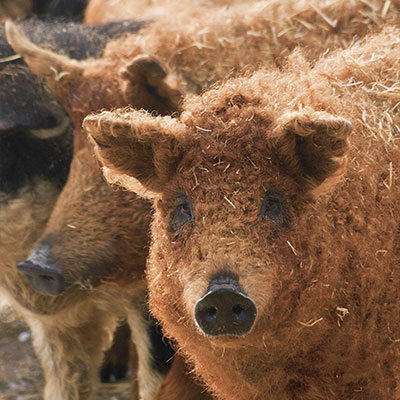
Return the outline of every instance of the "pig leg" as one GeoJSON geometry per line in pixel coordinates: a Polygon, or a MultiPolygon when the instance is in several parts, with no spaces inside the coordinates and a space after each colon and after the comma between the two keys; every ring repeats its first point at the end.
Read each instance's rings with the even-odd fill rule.
{"type": "Polygon", "coordinates": [[[117,321],[109,312],[101,311],[92,305],[80,304],[73,310],[67,310],[58,314],[44,317],[30,316],[25,319],[31,329],[35,351],[41,363],[45,379],[44,400],[94,400],[96,385],[98,381],[98,373],[103,357],[103,351],[111,345],[112,334],[116,327],[117,321]]]}
{"type": "Polygon", "coordinates": [[[118,381],[124,378],[127,372],[130,358],[130,330],[128,325],[124,323],[118,327],[114,334],[114,338],[112,346],[106,353],[104,359],[100,372],[101,381],[105,383],[110,382],[118,381]]]}
{"type": "Polygon", "coordinates": [[[137,350],[135,345],[132,340],[130,342],[129,358],[129,362],[131,373],[131,393],[130,400],[136,400],[140,399],[139,396],[139,387],[137,374],[138,366],[138,359],[137,350]]]}
{"type": "Polygon", "coordinates": [[[161,387],[165,376],[165,372],[156,366],[154,351],[158,351],[154,347],[150,335],[150,322],[143,309],[135,309],[130,312],[128,318],[128,323],[130,327],[132,340],[136,349],[137,355],[137,377],[139,397],[142,400],[151,400],[155,399],[161,387]]]}

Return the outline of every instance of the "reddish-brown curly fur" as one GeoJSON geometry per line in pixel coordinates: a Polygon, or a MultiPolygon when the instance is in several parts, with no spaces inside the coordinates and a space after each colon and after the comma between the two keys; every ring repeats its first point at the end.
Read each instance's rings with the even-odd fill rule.
{"type": "MultiPolygon", "coordinates": [[[[156,21],[143,28],[139,35],[110,44],[109,49],[112,54],[118,53],[120,58],[127,62],[137,55],[145,54],[153,56],[162,62],[166,68],[174,73],[169,78],[170,85],[175,87],[177,77],[181,91],[199,93],[219,79],[243,68],[253,69],[261,65],[281,65],[291,50],[298,46],[304,47],[307,59],[314,60],[322,53],[338,47],[344,47],[371,31],[379,30],[385,23],[398,24],[400,19],[400,1],[396,0],[389,3],[383,0],[363,1],[332,0],[312,2],[305,0],[242,1],[236,0],[228,7],[220,7],[226,0],[203,0],[195,7],[191,7],[190,2],[179,2],[172,0],[159,0],[154,3],[154,8],[164,10],[166,15],[158,15],[156,21]]],[[[113,10],[114,15],[119,13],[119,18],[135,18],[136,0],[125,0],[113,10]]]]}
{"type": "MultiPolygon", "coordinates": [[[[11,220],[27,214],[26,226],[19,224],[20,234],[15,233],[15,226],[1,215],[1,219],[5,221],[2,244],[6,245],[10,260],[2,260],[11,266],[5,277],[9,296],[16,310],[30,326],[36,351],[40,356],[46,380],[44,399],[92,399],[104,350],[111,344],[112,334],[120,317],[126,317],[126,310],[135,311],[137,318],[144,309],[145,284],[143,275],[144,265],[147,254],[147,232],[150,214],[149,204],[128,193],[110,189],[105,183],[91,147],[80,131],[83,116],[102,107],[122,106],[127,103],[121,91],[116,89],[115,80],[93,79],[91,89],[87,80],[82,79],[82,64],[61,56],[61,62],[54,53],[43,51],[41,60],[34,65],[48,71],[50,64],[76,80],[77,84],[64,83],[53,69],[47,82],[63,88],[55,92],[63,97],[64,104],[75,124],[75,154],[68,182],[43,234],[52,248],[55,262],[64,270],[66,280],[73,287],[58,297],[41,295],[33,290],[15,267],[15,262],[23,260],[38,239],[47,219],[56,197],[50,190],[43,185],[37,190],[40,201],[21,213],[22,201],[15,201],[15,216],[9,210],[7,216],[11,220]],[[91,214],[97,206],[110,212],[100,221],[91,214]],[[121,244],[128,235],[130,244],[135,237],[137,246],[131,246],[129,251],[122,250],[121,244]],[[119,221],[130,220],[135,212],[137,224],[125,229],[119,221]],[[109,282],[93,290],[81,290],[92,289],[93,276],[109,282]],[[78,185],[70,191],[71,181],[78,185]],[[120,280],[120,285],[110,282],[120,280]],[[129,262],[129,269],[122,266],[129,262]],[[88,265],[92,265],[92,270],[87,271],[88,265]],[[126,291],[123,297],[120,291],[126,291]]],[[[34,61],[38,49],[18,33],[14,40],[25,45],[34,61]]],[[[142,328],[132,316],[130,323],[135,324],[135,334],[142,328]]],[[[137,399],[137,393],[132,393],[132,399],[137,399]]],[[[158,385],[159,376],[153,376],[158,385]]]]}
{"type": "Polygon", "coordinates": [[[218,398],[228,400],[268,399],[291,400],[343,399],[359,400],[374,399],[387,400],[400,399],[400,352],[399,348],[400,320],[397,304],[400,293],[399,253],[400,195],[399,181],[400,149],[398,144],[400,117],[398,113],[400,57],[400,30],[392,28],[357,45],[323,58],[312,68],[298,52],[292,56],[284,72],[263,70],[229,80],[200,96],[185,100],[183,113],[177,122],[168,117],[154,117],[142,111],[105,112],[85,119],[84,126],[101,146],[95,150],[105,165],[117,170],[108,174],[132,189],[152,198],[155,213],[148,270],[151,309],[169,335],[176,339],[182,351],[194,364],[196,373],[202,377],[218,398]],[[247,335],[211,337],[203,333],[194,321],[194,305],[205,293],[212,276],[228,272],[237,277],[241,287],[258,306],[255,326],[247,335]],[[278,226],[271,220],[260,216],[261,201],[265,192],[272,188],[280,191],[291,222],[290,227],[278,226]],[[174,234],[168,229],[180,194],[185,194],[193,203],[194,219],[174,234]],[[141,176],[128,157],[151,157],[154,161],[141,176]],[[118,125],[118,136],[113,135],[113,122],[118,125]],[[157,173],[165,165],[164,175],[157,173]]]}
{"type": "MultiPolygon", "coordinates": [[[[186,13],[192,12],[193,4],[190,0],[186,1],[166,0],[89,0],[88,4],[85,10],[85,24],[95,24],[123,20],[150,20],[159,19],[163,17],[167,18],[177,12],[182,11],[186,13]]],[[[198,0],[195,7],[198,13],[198,8],[203,8],[209,12],[214,11],[215,6],[229,6],[237,2],[242,3],[248,0],[198,0]]]]}
{"type": "MultiPolygon", "coordinates": [[[[335,34],[334,29],[324,17],[330,8],[316,10],[302,4],[301,9],[289,2],[281,3],[259,3],[250,11],[241,4],[226,10],[222,9],[214,14],[193,11],[190,18],[184,17],[180,14],[169,21],[162,20],[145,28],[139,38],[125,38],[110,46],[103,59],[78,63],[58,57],[44,60],[41,56],[29,64],[40,74],[47,75],[50,87],[63,101],[67,109],[71,111],[75,123],[78,127],[86,113],[101,107],[115,107],[127,104],[167,113],[177,109],[178,93],[166,86],[162,74],[156,73],[156,82],[150,82],[159,92],[155,98],[151,90],[149,94],[143,93],[148,81],[141,82],[143,69],[132,68],[132,57],[148,54],[155,56],[177,72],[166,78],[172,88],[176,86],[176,77],[181,78],[183,83],[177,86],[190,91],[198,92],[225,75],[248,64],[275,63],[275,59],[286,47],[290,49],[298,44],[319,45],[307,55],[311,57],[321,51],[350,40],[355,31],[362,36],[369,28],[371,20],[377,21],[378,26],[384,21],[394,22],[398,20],[397,3],[392,2],[387,10],[383,8],[385,3],[379,2],[374,10],[362,2],[351,4],[349,12],[346,3],[336,2],[331,5],[343,19],[339,19],[341,39],[335,34]],[[281,27],[280,22],[270,22],[277,15],[291,13],[295,8],[301,17],[286,20],[281,27]],[[301,32],[305,35],[302,40],[289,32],[301,32]],[[316,29],[310,30],[306,23],[315,25],[316,29]],[[248,18],[241,18],[247,10],[248,18]],[[48,70],[48,63],[55,68],[48,70]],[[116,73],[123,67],[124,73],[116,73]],[[317,42],[310,37],[317,36],[317,42]],[[275,36],[274,32],[284,33],[275,36]]],[[[58,223],[56,211],[48,228],[47,234],[58,224],[71,218],[70,226],[83,226],[82,231],[91,230],[93,226],[89,220],[88,208],[83,200],[88,196],[91,202],[97,194],[76,191],[84,196],[76,202],[83,213],[72,215],[73,209],[66,199],[64,205],[58,207],[58,223]]],[[[90,174],[80,173],[84,168],[97,170],[96,164],[85,160],[91,157],[91,151],[82,135],[78,134],[75,141],[76,156],[75,163],[82,163],[76,171],[76,184],[79,188],[90,174]]],[[[118,285],[110,285],[109,289],[101,292],[102,299],[94,302],[109,310],[115,307],[115,297],[106,293],[122,293],[118,285]]],[[[69,246],[64,246],[68,250],[65,259],[71,261],[66,268],[67,274],[79,280],[82,266],[75,262],[69,246]]],[[[108,209],[108,193],[89,211],[108,209]]],[[[94,230],[87,236],[94,238],[93,243],[99,243],[108,237],[94,230]]],[[[58,232],[62,238],[72,235],[72,229],[65,224],[58,232]]],[[[121,228],[118,224],[101,227],[114,232],[121,228]]],[[[88,257],[97,256],[97,252],[87,249],[85,253],[88,257]]],[[[94,173],[93,181],[102,186],[100,178],[94,173]]],[[[71,242],[71,251],[82,242],[76,239],[78,243],[71,242]]],[[[121,211],[117,220],[126,218],[125,211],[121,211]]],[[[71,312],[71,321],[78,317],[71,312]]],[[[115,275],[108,282],[116,281],[115,275]]],[[[125,266],[121,271],[126,274],[125,266]]]]}

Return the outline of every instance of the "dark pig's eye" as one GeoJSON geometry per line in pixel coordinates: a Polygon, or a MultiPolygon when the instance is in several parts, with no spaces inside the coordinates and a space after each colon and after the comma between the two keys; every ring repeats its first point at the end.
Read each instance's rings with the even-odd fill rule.
{"type": "Polygon", "coordinates": [[[174,210],[171,215],[171,219],[169,227],[169,232],[176,232],[184,226],[188,222],[194,220],[193,208],[191,201],[187,197],[182,195],[178,197],[178,204],[174,210]]]}
{"type": "Polygon", "coordinates": [[[275,223],[280,226],[285,227],[289,226],[290,219],[282,194],[278,191],[273,189],[266,192],[262,201],[260,213],[263,218],[267,217],[275,223]]]}

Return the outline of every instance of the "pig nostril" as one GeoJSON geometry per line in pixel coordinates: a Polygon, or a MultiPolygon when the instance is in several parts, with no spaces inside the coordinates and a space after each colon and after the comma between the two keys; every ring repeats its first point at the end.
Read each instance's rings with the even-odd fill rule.
{"type": "Polygon", "coordinates": [[[241,291],[237,283],[231,278],[231,282],[212,282],[206,294],[200,299],[197,302],[194,309],[194,315],[195,321],[200,329],[206,334],[210,336],[235,335],[239,336],[244,335],[250,331],[255,322],[257,311],[254,301],[248,296],[241,291]]]}
{"type": "Polygon", "coordinates": [[[232,311],[235,316],[239,321],[243,321],[247,318],[247,314],[245,310],[238,304],[238,305],[233,306],[232,311]]]}
{"type": "Polygon", "coordinates": [[[211,307],[206,310],[205,320],[206,319],[207,321],[211,321],[216,318],[217,310],[215,307],[211,307]]]}
{"type": "Polygon", "coordinates": [[[38,277],[44,281],[48,281],[46,282],[51,283],[55,281],[55,278],[47,275],[41,275],[38,277]]]}
{"type": "Polygon", "coordinates": [[[34,263],[29,260],[27,260],[17,264],[17,268],[25,275],[31,287],[40,293],[46,295],[58,295],[62,293],[66,288],[65,280],[63,275],[53,266],[46,265],[43,267],[42,265],[34,263]]]}

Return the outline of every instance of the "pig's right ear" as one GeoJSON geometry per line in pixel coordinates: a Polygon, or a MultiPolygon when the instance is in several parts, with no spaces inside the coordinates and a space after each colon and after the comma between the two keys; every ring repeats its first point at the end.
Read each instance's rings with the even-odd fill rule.
{"type": "Polygon", "coordinates": [[[168,76],[165,67],[155,58],[148,55],[139,55],[121,70],[121,77],[126,81],[125,92],[126,101],[136,109],[142,108],[151,111],[155,111],[161,115],[168,115],[180,110],[179,106],[182,96],[181,92],[176,87],[176,83],[167,82],[168,76]]]}
{"type": "Polygon", "coordinates": [[[177,166],[183,155],[184,141],[184,125],[176,119],[167,116],[163,117],[155,117],[144,110],[122,109],[114,111],[105,111],[99,114],[93,114],[86,117],[83,123],[84,128],[95,144],[95,152],[102,164],[110,170],[105,176],[112,183],[117,183],[145,197],[151,197],[158,196],[163,190],[165,183],[170,180],[176,171],[177,166]]]}
{"type": "Polygon", "coordinates": [[[8,19],[5,24],[5,30],[8,41],[16,53],[22,57],[34,74],[46,78],[49,87],[55,91],[57,90],[59,80],[65,85],[65,80],[83,72],[83,69],[79,62],[62,55],[56,54],[51,51],[43,49],[30,41],[16,24],[8,19]]]}
{"type": "Polygon", "coordinates": [[[308,190],[315,197],[332,191],[345,173],[349,148],[348,138],[353,126],[347,119],[320,111],[316,112],[311,109],[306,108],[301,111],[292,112],[282,115],[279,126],[283,134],[278,140],[277,153],[281,155],[282,162],[298,181],[303,181],[303,187],[308,190]]]}

